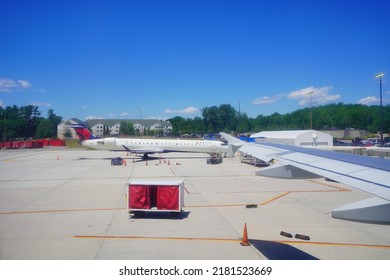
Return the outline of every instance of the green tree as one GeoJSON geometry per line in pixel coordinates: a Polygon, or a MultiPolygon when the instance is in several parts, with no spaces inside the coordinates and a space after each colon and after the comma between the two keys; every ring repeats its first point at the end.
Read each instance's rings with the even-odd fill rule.
{"type": "MultiPolygon", "coordinates": [[[[62,122],[63,119],[64,118],[55,114],[53,109],[49,109],[47,118],[52,124],[56,131],[57,126],[62,122]]],[[[57,135],[57,133],[55,130],[52,137],[57,135]]]]}
{"type": "Polygon", "coordinates": [[[218,107],[217,114],[217,132],[224,130],[227,131],[237,130],[237,115],[238,115],[235,109],[231,105],[227,104],[223,104],[218,107]]]}
{"type": "Polygon", "coordinates": [[[36,138],[49,138],[53,137],[53,132],[56,131],[56,127],[54,127],[53,123],[48,119],[42,119],[39,123],[37,127],[36,136],[36,138]]]}
{"type": "Polygon", "coordinates": [[[253,127],[253,120],[252,120],[248,117],[246,113],[243,114],[242,113],[239,119],[237,128],[237,132],[242,133],[246,133],[252,131],[253,127]]]}
{"type": "Polygon", "coordinates": [[[110,136],[110,133],[109,126],[105,125],[103,127],[103,136],[110,136]]]}
{"type": "Polygon", "coordinates": [[[175,135],[180,135],[186,132],[183,132],[186,130],[187,124],[186,120],[182,117],[180,116],[176,116],[168,120],[172,125],[172,134],[175,135]]]}
{"type": "Polygon", "coordinates": [[[50,138],[57,138],[57,126],[61,123],[63,118],[54,114],[54,110],[49,108],[48,112],[47,119],[41,119],[38,125],[37,130],[36,138],[43,138],[41,137],[50,138]],[[41,136],[42,132],[43,134],[42,129],[46,131],[50,129],[51,130],[44,133],[47,136],[41,136]],[[41,125],[42,121],[44,123],[41,125]],[[48,122],[50,122],[50,126],[49,124],[48,122]]]}
{"type": "Polygon", "coordinates": [[[202,135],[206,133],[206,131],[203,120],[199,117],[195,117],[192,121],[191,123],[192,131],[193,133],[200,134],[202,135]]]}
{"type": "Polygon", "coordinates": [[[19,111],[20,111],[20,120],[23,132],[20,133],[26,138],[31,138],[35,137],[36,130],[39,122],[41,113],[38,110],[38,106],[29,105],[27,106],[22,106],[19,111]]]}
{"type": "Polygon", "coordinates": [[[217,106],[213,106],[211,107],[205,107],[201,109],[202,113],[202,115],[205,125],[207,133],[208,132],[214,133],[217,132],[218,128],[218,108],[217,106]]]}
{"type": "Polygon", "coordinates": [[[36,106],[31,105],[19,107],[14,105],[4,108],[0,108],[0,117],[3,128],[1,134],[3,141],[6,139],[11,141],[20,138],[35,138],[46,137],[55,138],[57,135],[57,125],[62,121],[62,117],[55,115],[52,109],[49,110],[47,119],[40,117],[41,113],[36,106]],[[48,125],[50,121],[51,125],[48,125]]]}
{"type": "Polygon", "coordinates": [[[206,131],[212,133],[217,133],[221,131],[228,131],[237,130],[238,120],[237,113],[231,105],[227,104],[223,104],[218,107],[216,106],[209,107],[205,107],[201,110],[204,123],[206,131]]]}
{"type": "Polygon", "coordinates": [[[120,134],[127,135],[135,135],[135,132],[133,124],[130,122],[122,121],[120,124],[120,134]]]}

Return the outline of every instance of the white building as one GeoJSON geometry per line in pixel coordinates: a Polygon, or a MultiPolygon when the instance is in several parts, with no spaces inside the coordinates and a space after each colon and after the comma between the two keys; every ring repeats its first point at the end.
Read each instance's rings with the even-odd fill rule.
{"type": "Polygon", "coordinates": [[[252,138],[257,142],[261,143],[262,142],[270,143],[291,145],[295,146],[310,147],[333,147],[333,138],[330,134],[318,131],[312,130],[295,130],[293,131],[265,131],[253,134],[250,138],[252,138]]]}
{"type": "Polygon", "coordinates": [[[102,137],[105,135],[112,135],[117,136],[120,132],[120,125],[123,121],[132,123],[136,131],[141,134],[145,134],[147,131],[161,132],[164,134],[169,134],[172,130],[172,124],[168,121],[159,120],[151,119],[138,120],[120,119],[92,119],[85,122],[75,118],[73,118],[58,125],[58,138],[61,139],[68,138],[79,139],[73,129],[69,129],[68,124],[82,124],[87,126],[95,136],[102,137]],[[66,137],[63,135],[67,135],[66,137]]]}
{"type": "Polygon", "coordinates": [[[74,118],[71,119],[65,122],[60,123],[57,127],[57,138],[60,139],[79,139],[74,129],[69,128],[69,125],[83,123],[81,120],[74,118]]]}

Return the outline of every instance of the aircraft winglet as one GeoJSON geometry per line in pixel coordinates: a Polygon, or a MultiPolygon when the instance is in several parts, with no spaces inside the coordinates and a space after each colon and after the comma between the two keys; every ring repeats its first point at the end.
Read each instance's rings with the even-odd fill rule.
{"type": "Polygon", "coordinates": [[[237,138],[223,132],[220,132],[220,134],[224,139],[228,141],[228,156],[233,156],[236,151],[246,143],[246,142],[243,141],[237,138]]]}

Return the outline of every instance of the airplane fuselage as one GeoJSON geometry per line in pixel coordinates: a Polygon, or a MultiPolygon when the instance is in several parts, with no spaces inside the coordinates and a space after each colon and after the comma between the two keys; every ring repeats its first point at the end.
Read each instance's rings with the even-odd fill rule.
{"type": "Polygon", "coordinates": [[[105,138],[103,139],[98,139],[86,140],[82,142],[82,145],[88,147],[105,150],[127,150],[137,154],[146,154],[172,152],[191,152],[215,154],[227,153],[227,146],[223,142],[219,141],[198,140],[164,139],[158,139],[114,138],[105,138]]]}

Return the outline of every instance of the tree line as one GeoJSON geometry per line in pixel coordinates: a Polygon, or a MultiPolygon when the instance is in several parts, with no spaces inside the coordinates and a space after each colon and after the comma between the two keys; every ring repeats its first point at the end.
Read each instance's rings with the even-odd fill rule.
{"type": "MultiPolygon", "coordinates": [[[[172,134],[176,135],[185,134],[196,134],[217,133],[221,131],[228,132],[243,133],[256,132],[268,130],[299,130],[310,129],[310,108],[300,109],[290,113],[284,114],[275,113],[269,116],[259,115],[254,118],[249,117],[246,113],[237,112],[234,107],[228,104],[223,104],[219,106],[204,107],[201,111],[203,117],[188,118],[186,119],[179,116],[169,119],[173,127],[172,134]]],[[[316,130],[346,129],[350,128],[367,130],[373,134],[381,130],[381,111],[379,106],[369,106],[358,104],[347,104],[339,103],[315,107],[312,107],[312,128],[316,130]]],[[[390,132],[390,105],[382,106],[383,124],[383,132],[390,132]]]]}
{"type": "MultiPolygon", "coordinates": [[[[310,108],[300,109],[290,113],[284,114],[275,113],[269,116],[259,115],[254,118],[250,117],[245,113],[240,113],[232,106],[228,104],[222,104],[218,106],[205,107],[201,109],[202,116],[191,119],[178,116],[169,119],[172,125],[172,135],[195,134],[203,135],[210,133],[214,134],[222,131],[230,133],[247,133],[268,130],[301,130],[310,128],[310,108]]],[[[55,115],[53,109],[48,110],[47,118],[42,117],[38,107],[31,105],[19,107],[15,105],[4,108],[0,107],[1,141],[20,139],[57,138],[57,127],[62,121],[63,117],[55,115]]],[[[316,130],[345,129],[350,128],[367,130],[373,134],[381,130],[381,111],[379,106],[369,106],[357,104],[347,104],[339,103],[312,108],[312,127],[316,130]]],[[[385,133],[390,131],[390,104],[382,107],[383,122],[382,126],[385,133]]],[[[129,135],[137,134],[133,126],[124,121],[121,125],[121,133],[129,135]]]]}
{"type": "Polygon", "coordinates": [[[1,141],[10,141],[18,139],[28,139],[51,138],[57,138],[57,127],[62,121],[62,117],[55,115],[53,109],[49,109],[46,118],[42,117],[38,107],[31,105],[19,107],[15,105],[12,106],[0,107],[1,141]]]}

